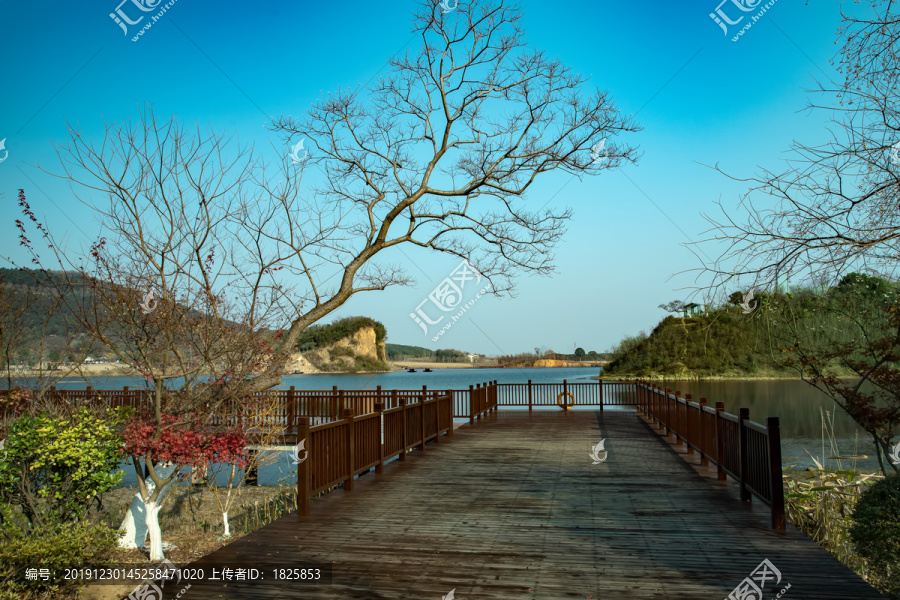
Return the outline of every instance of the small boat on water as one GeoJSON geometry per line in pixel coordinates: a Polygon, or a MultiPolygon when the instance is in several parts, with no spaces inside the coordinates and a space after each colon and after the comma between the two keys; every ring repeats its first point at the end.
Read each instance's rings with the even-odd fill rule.
{"type": "Polygon", "coordinates": [[[408,368],[407,371],[409,373],[415,373],[416,371],[416,370],[412,368],[408,368]]]}
{"type": "Polygon", "coordinates": [[[433,372],[432,369],[428,368],[427,368],[422,372],[429,372],[427,373],[433,372]]]}

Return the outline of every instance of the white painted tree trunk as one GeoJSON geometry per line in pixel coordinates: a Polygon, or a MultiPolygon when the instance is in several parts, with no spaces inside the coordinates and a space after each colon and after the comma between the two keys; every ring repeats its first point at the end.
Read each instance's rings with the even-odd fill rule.
{"type": "Polygon", "coordinates": [[[159,524],[158,517],[160,506],[159,502],[148,502],[146,505],[146,527],[149,533],[150,541],[150,561],[155,562],[164,560],[164,556],[162,547],[161,532],[159,524]]]}
{"type": "Polygon", "coordinates": [[[222,536],[224,538],[231,538],[229,520],[227,511],[222,512],[223,523],[224,527],[224,532],[222,536]]]}
{"type": "MultiPolygon", "coordinates": [[[[149,531],[147,527],[147,508],[139,490],[135,495],[119,529],[124,529],[125,533],[119,539],[119,547],[126,549],[138,549],[143,547],[146,542],[149,531]]],[[[160,506],[165,496],[178,479],[174,479],[165,486],[157,499],[156,504],[160,506]]],[[[173,466],[168,465],[156,468],[157,473],[164,477],[168,477],[174,470],[173,466]]],[[[151,479],[147,479],[146,484],[148,491],[151,496],[155,488],[155,484],[151,479]]]]}

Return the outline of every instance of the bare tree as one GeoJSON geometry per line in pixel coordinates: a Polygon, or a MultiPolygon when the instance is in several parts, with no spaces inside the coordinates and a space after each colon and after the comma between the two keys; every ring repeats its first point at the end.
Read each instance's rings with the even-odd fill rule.
{"type": "Polygon", "coordinates": [[[13,358],[24,346],[30,333],[30,328],[25,316],[39,301],[39,296],[33,288],[15,286],[0,275],[0,363],[5,371],[5,377],[7,382],[6,389],[13,389],[13,379],[12,366],[13,358]]]}
{"type": "MultiPolygon", "coordinates": [[[[811,306],[802,307],[788,296],[766,301],[767,328],[781,364],[796,368],[803,378],[827,395],[872,436],[883,471],[887,472],[882,459],[900,419],[900,330],[897,289],[886,287],[873,296],[865,276],[851,271],[865,271],[892,277],[900,264],[900,115],[895,109],[900,100],[898,50],[900,19],[891,0],[872,0],[864,18],[846,14],[839,36],[842,41],[838,66],[844,80],[827,85],[819,84],[816,92],[833,102],[809,105],[811,110],[828,110],[833,115],[829,141],[819,145],[794,144],[784,171],[763,170],[757,177],[737,180],[750,182],[751,187],[733,213],[721,206],[724,218],[710,218],[714,235],[704,242],[725,243],[726,249],[715,263],[701,268],[701,275],[711,276],[708,291],[728,294],[727,287],[749,278],[762,288],[788,278],[813,284],[818,291],[803,291],[811,306]],[[840,280],[837,291],[827,289],[840,280]]],[[[731,301],[736,304],[741,294],[731,293],[731,301]]]]}
{"type": "Polygon", "coordinates": [[[884,0],[873,0],[871,15],[861,19],[845,13],[844,26],[839,33],[843,41],[838,65],[844,81],[827,85],[819,83],[816,93],[832,102],[810,104],[809,109],[833,114],[829,140],[819,145],[794,144],[783,171],[763,170],[757,177],[732,179],[749,182],[751,188],[734,211],[722,208],[723,217],[706,217],[713,225],[713,237],[699,243],[720,242],[728,247],[714,264],[704,266],[700,273],[712,276],[711,288],[719,291],[744,279],[751,279],[762,287],[788,277],[828,285],[852,270],[895,274],[900,256],[900,115],[895,108],[900,102],[898,52],[897,44],[900,37],[900,16],[892,13],[894,3],[884,0]]]}
{"type": "Polygon", "coordinates": [[[553,269],[550,252],[562,234],[569,210],[528,210],[523,197],[538,177],[554,171],[590,176],[637,159],[634,147],[606,143],[603,162],[592,155],[592,145],[621,133],[640,130],[629,118],[622,117],[607,93],[585,94],[585,80],[545,54],[528,48],[519,27],[520,11],[504,2],[473,2],[445,15],[435,3],[421,2],[413,28],[422,38],[419,52],[391,60],[391,72],[366,92],[337,91],[316,102],[305,119],[278,118],[272,127],[292,139],[311,139],[313,155],[296,166],[285,154],[274,176],[250,148],[235,148],[233,141],[213,132],[192,131],[145,111],[136,125],[110,125],[102,142],[94,143],[72,128],[69,146],[59,148],[66,178],[110,199],[106,208],[87,198],[113,233],[109,253],[151,265],[155,275],[185,273],[211,296],[222,283],[202,278],[206,256],[214,254],[233,268],[224,278],[245,303],[269,295],[289,325],[282,344],[251,389],[266,389],[279,383],[282,370],[304,329],[338,308],[354,294],[412,282],[401,267],[378,262],[380,252],[399,246],[417,246],[467,258],[492,284],[495,293],[510,292],[516,272],[548,273],[553,269]],[[325,179],[307,194],[300,193],[302,172],[315,164],[325,179]]]}
{"type": "Polygon", "coordinates": [[[668,312],[676,314],[684,312],[687,305],[684,301],[679,300],[675,300],[665,304],[660,304],[658,307],[668,312]]]}
{"type": "MultiPolygon", "coordinates": [[[[554,171],[575,176],[594,175],[637,159],[635,147],[610,143],[615,135],[640,130],[631,119],[622,116],[606,92],[585,93],[585,79],[525,44],[518,9],[501,0],[465,3],[446,15],[433,3],[420,3],[413,28],[422,37],[420,50],[392,60],[389,74],[367,90],[339,91],[317,101],[303,120],[280,116],[271,127],[289,142],[310,140],[312,155],[299,157],[299,144],[273,164],[227,136],[159,118],[147,107],[134,123],[108,124],[103,139],[94,141],[70,125],[68,142],[57,147],[64,177],[86,193],[81,200],[94,209],[108,234],[91,249],[96,270],[89,291],[74,309],[84,329],[145,375],[154,390],[157,443],[171,427],[186,426],[187,415],[209,415],[225,403],[277,385],[302,332],[357,294],[412,282],[401,266],[387,264],[381,257],[394,247],[419,247],[466,258],[492,283],[494,294],[511,293],[516,273],[551,273],[553,248],[562,235],[570,210],[528,208],[524,197],[537,180],[554,171]],[[311,172],[320,183],[305,190],[302,176],[311,172]],[[181,414],[174,425],[164,414],[181,414]],[[604,146],[603,160],[592,150],[604,146]]],[[[175,475],[157,473],[160,460],[148,454],[138,474],[143,501],[159,509],[159,496],[175,475]]],[[[61,264],[76,253],[49,242],[61,264]]],[[[82,262],[72,266],[84,276],[93,268],[82,262]]],[[[155,557],[160,540],[150,532],[155,557]]],[[[33,218],[31,223],[52,240],[33,218]]]]}

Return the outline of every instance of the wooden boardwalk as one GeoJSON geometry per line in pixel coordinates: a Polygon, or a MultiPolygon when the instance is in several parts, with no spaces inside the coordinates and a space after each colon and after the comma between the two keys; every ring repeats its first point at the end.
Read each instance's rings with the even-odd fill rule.
{"type": "MultiPolygon", "coordinates": [[[[291,566],[310,561],[334,563],[333,584],[313,586],[275,580],[269,569],[258,582],[195,583],[181,598],[428,600],[439,600],[454,589],[456,600],[495,599],[725,599],[766,558],[782,573],[780,586],[770,580],[762,598],[772,599],[789,583],[784,600],[882,598],[874,589],[789,524],[785,534],[771,530],[769,510],[757,502],[741,504],[735,482],[720,482],[691,465],[632,410],[502,411],[471,426],[458,427],[451,443],[428,444],[425,455],[413,451],[405,463],[386,464],[383,476],[370,473],[358,479],[353,492],[336,491],[312,502],[311,516],[289,515],[205,557],[200,564],[236,567],[291,566]],[[604,437],[609,459],[594,466],[588,451],[604,437]]],[[[182,586],[167,586],[165,598],[173,598],[182,586]]]]}

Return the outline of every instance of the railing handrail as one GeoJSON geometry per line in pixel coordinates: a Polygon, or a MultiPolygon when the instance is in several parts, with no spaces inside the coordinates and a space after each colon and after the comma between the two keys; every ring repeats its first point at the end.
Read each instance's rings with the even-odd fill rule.
{"type": "Polygon", "coordinates": [[[766,426],[749,420],[749,409],[741,408],[738,416],[724,412],[724,404],[716,401],[715,408],[710,407],[704,397],[695,403],[690,396],[682,397],[679,389],[672,393],[671,388],[662,389],[656,385],[636,381],[637,409],[667,435],[674,435],[676,445],[685,444],[688,454],[700,453],[702,467],[711,463],[716,466],[720,480],[724,480],[728,474],[739,483],[741,500],[748,501],[754,496],[771,508],[773,530],[785,531],[785,515],[781,459],[780,425],[778,417],[768,417],[766,426]],[[760,438],[756,443],[750,443],[751,435],[760,438]]]}

